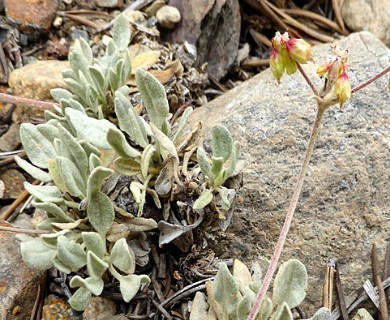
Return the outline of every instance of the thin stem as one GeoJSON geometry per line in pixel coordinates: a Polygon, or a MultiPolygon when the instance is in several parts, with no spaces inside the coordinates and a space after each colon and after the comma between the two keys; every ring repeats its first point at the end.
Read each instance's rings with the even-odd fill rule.
{"type": "Polygon", "coordinates": [[[11,103],[18,105],[21,105],[34,106],[46,109],[52,109],[54,105],[55,106],[60,106],[56,103],[53,103],[36,100],[19,97],[10,95],[4,93],[0,93],[0,101],[11,103]]]}
{"type": "Polygon", "coordinates": [[[307,75],[304,71],[302,67],[298,62],[297,65],[298,69],[308,84],[312,90],[315,96],[319,96],[319,94],[317,90],[314,86],[314,85],[311,81],[307,75]]]}
{"type": "Polygon", "coordinates": [[[6,231],[16,233],[34,234],[47,234],[51,232],[45,230],[27,229],[22,229],[10,227],[0,226],[0,230],[2,231],[6,231]]]}
{"type": "Polygon", "coordinates": [[[376,80],[384,75],[390,71],[390,66],[389,66],[386,68],[378,74],[374,76],[365,82],[359,85],[351,90],[351,93],[354,93],[362,89],[376,80]]]}
{"type": "Polygon", "coordinates": [[[282,229],[275,249],[261,288],[258,294],[254,305],[248,317],[248,320],[254,320],[259,310],[260,304],[266,293],[276,269],[280,255],[284,246],[287,235],[288,234],[297,204],[301,191],[305,176],[308,169],[308,165],[313,151],[317,135],[318,135],[321,121],[324,113],[327,108],[319,103],[315,120],[310,137],[301,168],[287,212],[284,224],[282,229]]]}

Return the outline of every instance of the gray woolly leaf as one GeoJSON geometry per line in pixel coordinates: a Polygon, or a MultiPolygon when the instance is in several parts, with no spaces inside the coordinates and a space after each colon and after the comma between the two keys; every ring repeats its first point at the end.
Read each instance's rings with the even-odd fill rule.
{"type": "Polygon", "coordinates": [[[73,162],[67,158],[63,157],[57,157],[56,160],[58,171],[60,172],[63,181],[68,192],[73,196],[82,199],[86,198],[86,186],[84,180],[83,180],[79,170],[73,162]]]}
{"type": "Polygon", "coordinates": [[[211,167],[209,162],[209,158],[207,156],[205,151],[202,147],[198,147],[197,152],[197,160],[200,168],[203,174],[209,178],[212,178],[211,167]]]}
{"type": "Polygon", "coordinates": [[[101,188],[103,181],[113,173],[114,172],[110,169],[100,166],[99,166],[92,171],[88,179],[87,185],[88,199],[94,194],[99,192],[101,188]]]}
{"type": "Polygon", "coordinates": [[[57,257],[59,256],[55,256],[53,260],[53,264],[54,268],[55,268],[61,272],[68,274],[72,272],[71,268],[67,265],[61,260],[57,257]]]}
{"type": "Polygon", "coordinates": [[[37,238],[30,241],[22,242],[21,245],[21,251],[22,257],[25,262],[29,267],[44,270],[51,268],[53,265],[53,260],[56,254],[56,250],[51,248],[44,244],[40,238],[37,238]]]}
{"type": "Polygon", "coordinates": [[[280,305],[285,302],[286,302],[289,308],[294,308],[300,304],[303,300],[306,295],[307,283],[307,272],[305,266],[299,261],[295,259],[291,259],[281,265],[277,274],[274,281],[273,294],[273,301],[276,305],[280,305]]]}
{"type": "Polygon", "coordinates": [[[126,274],[130,274],[134,273],[135,269],[135,257],[134,253],[127,243],[125,238],[121,238],[116,242],[111,250],[110,257],[110,261],[113,265],[126,274]]]}
{"type": "Polygon", "coordinates": [[[60,191],[56,186],[43,186],[33,185],[27,182],[24,182],[24,186],[27,191],[32,195],[43,202],[62,203],[64,200],[60,191]]]}
{"type": "Polygon", "coordinates": [[[168,121],[169,115],[169,106],[164,87],[162,85],[152,74],[142,69],[138,69],[135,75],[136,83],[142,98],[143,103],[146,109],[152,123],[167,136],[171,135],[170,134],[170,126],[168,121]]]}
{"type": "Polygon", "coordinates": [[[186,108],[181,117],[179,123],[178,128],[172,140],[174,142],[176,142],[177,138],[182,134],[183,130],[188,122],[188,120],[193,111],[193,108],[191,107],[187,107],[189,108],[186,108]]]}
{"type": "MultiPolygon", "coordinates": [[[[149,169],[152,159],[153,156],[156,150],[154,146],[152,145],[147,145],[142,154],[141,159],[141,170],[142,176],[143,176],[145,180],[148,174],[149,170],[149,169]]],[[[153,168],[153,163],[152,166],[153,168]]]]}
{"type": "Polygon", "coordinates": [[[234,141],[231,156],[229,161],[229,165],[226,170],[226,178],[230,177],[234,172],[236,168],[240,145],[238,141],[234,141]]]}
{"type": "Polygon", "coordinates": [[[229,271],[225,263],[221,263],[219,266],[219,269],[215,278],[212,284],[212,296],[215,301],[222,307],[222,309],[226,314],[228,318],[235,316],[239,301],[243,298],[242,297],[239,291],[238,286],[234,278],[229,271]]]}
{"type": "Polygon", "coordinates": [[[133,107],[130,102],[120,91],[116,91],[115,96],[115,111],[117,115],[120,129],[128,134],[136,143],[142,147],[146,147],[148,144],[146,131],[144,126],[140,118],[136,113],[133,107]]]}
{"type": "Polygon", "coordinates": [[[98,158],[101,154],[100,150],[87,141],[83,140],[78,141],[86,153],[88,157],[92,154],[95,154],[98,158]]]}
{"type": "Polygon", "coordinates": [[[56,156],[55,150],[49,140],[46,139],[38,130],[33,124],[25,123],[20,126],[20,135],[21,141],[26,152],[31,162],[35,165],[41,168],[47,168],[48,162],[50,159],[54,159],[56,156]]]}
{"type": "Polygon", "coordinates": [[[81,80],[79,74],[80,76],[80,72],[89,80],[90,76],[89,78],[88,66],[91,64],[79,49],[74,47],[75,48],[72,48],[69,54],[69,62],[72,69],[74,75],[78,75],[78,80],[81,80]]]}
{"type": "Polygon", "coordinates": [[[108,71],[108,79],[111,89],[111,91],[115,92],[120,86],[119,80],[119,76],[116,73],[113,68],[110,68],[108,71]]]}
{"type": "Polygon", "coordinates": [[[87,60],[88,64],[92,64],[93,60],[93,56],[92,51],[89,45],[85,39],[81,38],[79,38],[79,40],[80,48],[85,59],[87,60]]]}
{"type": "Polygon", "coordinates": [[[68,301],[70,305],[74,310],[79,311],[83,311],[90,305],[92,297],[92,293],[91,292],[88,288],[84,287],[80,287],[72,296],[68,301]]]}
{"type": "Polygon", "coordinates": [[[259,317],[258,319],[264,320],[268,319],[272,312],[273,308],[272,302],[270,298],[266,297],[261,301],[259,311],[259,317]]]}
{"type": "Polygon", "coordinates": [[[40,237],[43,243],[47,246],[53,249],[57,249],[58,239],[58,237],[63,236],[68,233],[69,233],[69,230],[60,230],[62,231],[46,234],[42,234],[40,237]]]}
{"type": "Polygon", "coordinates": [[[217,158],[221,157],[223,158],[223,162],[226,162],[229,158],[232,152],[233,142],[232,138],[229,131],[223,126],[221,125],[217,125],[213,127],[212,128],[211,132],[212,136],[212,140],[211,145],[212,151],[212,155],[217,158]]]}
{"type": "Polygon", "coordinates": [[[122,14],[121,14],[116,17],[116,18],[111,32],[113,41],[120,51],[121,50],[126,49],[130,41],[130,31],[129,24],[126,19],[122,14]]]}
{"type": "Polygon", "coordinates": [[[164,150],[160,150],[160,152],[164,159],[165,161],[168,157],[172,157],[178,161],[178,156],[176,148],[172,141],[169,139],[167,135],[158,128],[152,123],[150,123],[150,126],[154,135],[155,139],[158,143],[164,150]]]}
{"type": "Polygon", "coordinates": [[[275,313],[272,315],[271,320],[293,320],[293,318],[289,305],[285,302],[282,303],[284,304],[279,305],[275,313]]]}
{"type": "Polygon", "coordinates": [[[69,107],[75,110],[77,110],[85,114],[86,114],[84,106],[79,102],[78,101],[71,98],[70,99],[62,101],[63,110],[64,110],[69,107]]]}
{"type": "Polygon", "coordinates": [[[140,170],[140,163],[131,158],[127,159],[117,158],[119,159],[114,160],[114,169],[122,175],[131,176],[139,174],[140,170]]]}
{"type": "Polygon", "coordinates": [[[122,158],[136,158],[141,157],[141,153],[140,152],[129,145],[123,133],[119,130],[110,128],[107,133],[107,140],[108,142],[119,156],[122,158]]]}
{"type": "Polygon", "coordinates": [[[223,182],[222,176],[223,174],[223,164],[224,162],[223,157],[218,157],[212,156],[211,159],[212,159],[211,172],[212,176],[210,177],[212,181],[212,185],[217,187],[221,185],[223,182]],[[220,183],[217,183],[217,178],[219,178],[218,181],[220,183]]]}
{"type": "Polygon", "coordinates": [[[99,278],[89,277],[85,279],[84,279],[79,276],[75,276],[71,279],[70,283],[70,287],[74,288],[77,287],[82,287],[86,288],[90,291],[95,295],[100,295],[103,289],[104,285],[103,279],[99,278]]]}
{"type": "Polygon", "coordinates": [[[58,222],[74,222],[74,219],[73,219],[63,211],[60,207],[53,203],[49,202],[39,202],[35,200],[34,199],[33,204],[34,208],[45,210],[48,214],[50,219],[51,218],[55,218],[57,223],[58,222]]]}
{"type": "Polygon", "coordinates": [[[101,235],[95,232],[82,232],[82,237],[87,250],[93,252],[98,257],[102,259],[103,259],[105,252],[106,252],[105,243],[101,235]]]}
{"type": "Polygon", "coordinates": [[[150,278],[148,276],[144,275],[126,275],[128,276],[123,276],[119,277],[120,285],[120,290],[124,301],[127,302],[134,298],[134,297],[138,291],[141,284],[145,283],[150,282],[150,278]]]}
{"type": "Polygon", "coordinates": [[[233,276],[239,287],[240,292],[244,295],[252,282],[251,274],[246,265],[236,258],[233,263],[233,276]]]}
{"type": "Polygon", "coordinates": [[[97,230],[103,237],[107,233],[111,226],[114,220],[115,216],[114,210],[112,202],[109,197],[101,192],[97,192],[92,194],[88,201],[87,212],[90,222],[96,231],[97,230]]]}
{"type": "Polygon", "coordinates": [[[56,126],[52,124],[53,122],[53,120],[49,120],[49,122],[44,124],[37,125],[36,128],[44,137],[52,143],[54,140],[54,139],[59,137],[57,125],[60,123],[58,121],[56,126]]]}
{"type": "MultiPolygon", "coordinates": [[[[331,314],[330,310],[324,307],[322,307],[309,319],[307,320],[327,320],[331,319],[331,314]]],[[[373,319],[369,313],[364,309],[359,309],[357,315],[352,319],[357,320],[373,320],[373,319]],[[358,317],[361,310],[365,311],[366,313],[366,315],[360,314],[360,318],[358,317]]]]}
{"type": "Polygon", "coordinates": [[[237,320],[246,320],[249,314],[256,299],[256,297],[255,293],[248,288],[246,291],[245,295],[243,297],[239,302],[237,306],[237,313],[236,311],[237,316],[237,320]]]}
{"type": "Polygon", "coordinates": [[[24,170],[28,173],[35,179],[45,182],[49,182],[52,181],[50,174],[32,165],[28,162],[17,156],[14,157],[14,158],[17,164],[24,170]]]}
{"type": "Polygon", "coordinates": [[[91,76],[91,79],[95,87],[99,92],[102,95],[104,95],[106,90],[106,83],[105,78],[102,72],[99,67],[100,66],[91,66],[88,68],[91,76]]]}
{"type": "Polygon", "coordinates": [[[140,182],[136,181],[132,181],[129,188],[132,193],[133,196],[135,200],[139,205],[143,199],[142,198],[142,194],[143,186],[140,182]]]}
{"type": "Polygon", "coordinates": [[[86,104],[86,95],[84,86],[79,83],[78,80],[75,80],[71,78],[64,78],[64,80],[65,84],[69,87],[70,91],[80,100],[82,104],[86,104]]]}
{"type": "Polygon", "coordinates": [[[191,309],[190,316],[189,320],[204,320],[209,319],[208,317],[209,311],[208,311],[210,307],[207,301],[205,294],[200,291],[197,291],[193,300],[192,303],[191,309]]]}
{"type": "Polygon", "coordinates": [[[88,274],[93,278],[101,278],[104,273],[107,269],[108,267],[108,263],[107,263],[100,258],[91,251],[88,251],[87,256],[87,266],[88,274]]]}
{"type": "Polygon", "coordinates": [[[57,240],[57,253],[58,257],[62,262],[68,266],[74,271],[76,271],[85,265],[86,265],[86,254],[81,245],[74,241],[70,240],[65,236],[59,236],[57,240]]]}
{"type": "Polygon", "coordinates": [[[100,160],[98,156],[92,153],[91,155],[90,153],[89,162],[89,169],[91,173],[95,168],[96,168],[101,165],[100,160]]]}
{"type": "Polygon", "coordinates": [[[111,128],[115,129],[116,127],[112,123],[105,119],[101,119],[99,120],[89,117],[81,112],[80,111],[67,108],[65,111],[67,118],[74,129],[77,133],[78,139],[82,140],[86,140],[96,147],[104,149],[110,149],[111,147],[108,143],[106,138],[107,134],[107,131],[111,128]]]}
{"type": "Polygon", "coordinates": [[[198,210],[202,209],[207,206],[211,202],[213,198],[213,194],[211,190],[209,189],[204,189],[197,200],[193,203],[193,208],[194,210],[198,210]]]}
{"type": "Polygon", "coordinates": [[[165,244],[167,244],[171,242],[183,234],[192,230],[196,228],[202,222],[203,218],[203,217],[200,216],[193,224],[184,226],[182,225],[169,223],[161,219],[158,223],[158,228],[160,232],[159,241],[159,246],[161,247],[165,244]]]}
{"type": "Polygon", "coordinates": [[[74,95],[69,91],[65,89],[61,88],[54,88],[56,89],[51,89],[50,92],[51,95],[54,99],[56,101],[60,104],[61,100],[66,100],[74,97],[74,95]]]}

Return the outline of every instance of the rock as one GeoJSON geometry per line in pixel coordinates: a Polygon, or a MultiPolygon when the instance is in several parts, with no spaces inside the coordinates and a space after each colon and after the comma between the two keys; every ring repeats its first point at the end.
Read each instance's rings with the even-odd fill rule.
{"type": "Polygon", "coordinates": [[[12,71],[9,78],[9,85],[15,95],[27,98],[39,100],[51,100],[50,90],[57,87],[66,88],[65,84],[62,77],[62,70],[69,68],[69,62],[65,61],[51,60],[45,61],[36,61],[16,70],[12,71]]]}
{"type": "Polygon", "coordinates": [[[44,32],[48,32],[50,28],[52,22],[55,17],[58,8],[58,4],[56,0],[20,0],[16,1],[12,0],[5,0],[5,9],[7,17],[13,20],[20,25],[21,31],[30,31],[38,29],[44,32]]]}
{"type": "MultiPolygon", "coordinates": [[[[370,251],[373,243],[384,250],[389,239],[390,220],[389,216],[390,200],[389,194],[390,124],[389,93],[385,76],[353,96],[341,113],[336,105],[326,112],[293,222],[281,260],[296,258],[304,263],[309,272],[309,289],[304,307],[312,311],[320,306],[324,272],[328,258],[339,258],[345,294],[362,287],[364,280],[371,277],[370,251]]],[[[193,112],[192,122],[202,121],[208,135],[211,125],[222,123],[229,128],[234,138],[241,143],[241,157],[246,163],[243,173],[244,185],[240,193],[231,225],[218,242],[219,255],[241,259],[250,265],[250,261],[261,259],[264,270],[275,247],[304,153],[314,119],[316,106],[310,89],[299,73],[289,77],[284,76],[278,86],[269,69],[193,112]]],[[[388,66],[389,49],[368,31],[349,35],[339,42],[341,46],[350,49],[349,74],[353,87],[368,79],[388,66]]],[[[323,64],[331,51],[328,43],[314,48],[314,58],[318,64],[323,64]]],[[[315,74],[316,66],[311,63],[303,66],[310,78],[316,79],[315,84],[319,88],[322,82],[315,74]]]]}
{"type": "Polygon", "coordinates": [[[172,30],[177,23],[179,22],[181,18],[179,10],[175,7],[167,5],[160,7],[156,13],[156,18],[160,25],[162,27],[169,30],[172,30]]]}
{"type": "Polygon", "coordinates": [[[5,184],[5,191],[3,197],[5,199],[16,199],[25,189],[23,184],[26,180],[22,173],[15,169],[9,168],[11,169],[7,169],[0,173],[0,178],[5,184]]]}
{"type": "Polygon", "coordinates": [[[155,16],[157,12],[161,7],[165,6],[165,1],[163,0],[156,0],[149,5],[144,11],[149,17],[154,16],[155,16]]]}
{"type": "Polygon", "coordinates": [[[20,145],[19,128],[19,124],[14,123],[10,125],[10,126],[6,133],[2,134],[0,138],[0,151],[11,151],[16,150],[16,148],[20,145]]]}
{"type": "Polygon", "coordinates": [[[124,3],[123,4],[123,0],[95,0],[96,5],[99,7],[107,8],[122,7],[124,3]]]}
{"type": "Polygon", "coordinates": [[[186,1],[176,0],[170,0],[169,4],[177,8],[180,12],[182,19],[171,35],[168,35],[168,40],[174,43],[181,43],[186,41],[196,46],[197,52],[196,66],[198,67],[207,62],[209,75],[218,80],[225,75],[234,62],[236,58],[238,50],[241,24],[240,10],[238,0],[196,0],[192,1],[190,6],[186,1]]]}
{"type": "Polygon", "coordinates": [[[42,316],[41,320],[81,320],[81,316],[77,316],[68,303],[63,300],[52,294],[45,298],[44,305],[42,309],[42,316]]]}
{"type": "MultiPolygon", "coordinates": [[[[41,294],[44,290],[44,284],[46,271],[31,269],[26,266],[21,257],[19,241],[15,237],[14,233],[0,231],[0,242],[2,245],[0,252],[0,320],[21,320],[30,319],[31,314],[38,291],[38,287],[41,286],[41,294]]],[[[8,227],[13,225],[3,221],[0,225],[8,227]]]]}
{"type": "Polygon", "coordinates": [[[116,312],[116,302],[107,298],[99,297],[93,297],[91,303],[85,310],[83,313],[83,320],[99,320],[112,319],[116,312]]]}
{"type": "Polygon", "coordinates": [[[343,1],[341,8],[341,15],[346,25],[353,31],[361,31],[363,30],[372,32],[388,46],[390,45],[390,0],[377,1],[355,0],[351,0],[347,1],[343,1]]]}

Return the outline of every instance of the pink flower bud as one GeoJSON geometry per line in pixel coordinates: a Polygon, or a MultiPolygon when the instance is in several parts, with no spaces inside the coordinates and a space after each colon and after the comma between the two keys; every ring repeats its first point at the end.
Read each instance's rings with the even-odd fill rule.
{"type": "Polygon", "coordinates": [[[335,84],[335,88],[337,99],[339,100],[340,108],[344,105],[345,102],[351,98],[351,85],[346,70],[346,66],[343,64],[341,73],[335,84]]]}
{"type": "Polygon", "coordinates": [[[292,38],[286,41],[286,45],[288,53],[292,60],[301,64],[306,64],[308,60],[312,61],[313,59],[310,45],[305,41],[301,39],[292,38]]]}
{"type": "Polygon", "coordinates": [[[280,80],[284,72],[284,67],[281,54],[280,54],[273,46],[271,50],[270,61],[270,67],[272,72],[278,83],[280,83],[280,80]]]}

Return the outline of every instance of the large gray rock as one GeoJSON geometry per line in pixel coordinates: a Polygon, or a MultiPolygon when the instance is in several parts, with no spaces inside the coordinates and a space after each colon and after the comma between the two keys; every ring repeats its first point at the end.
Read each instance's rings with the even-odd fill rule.
{"type": "MultiPolygon", "coordinates": [[[[289,236],[281,259],[298,258],[306,265],[309,275],[309,288],[305,306],[311,311],[320,306],[324,269],[329,258],[339,259],[341,266],[341,277],[347,294],[362,286],[364,280],[370,277],[370,252],[373,242],[383,251],[389,239],[390,215],[390,121],[389,95],[386,76],[354,95],[342,112],[335,106],[326,112],[289,236]]],[[[195,110],[193,121],[202,121],[207,131],[213,124],[222,123],[230,129],[234,138],[240,141],[242,146],[241,157],[247,162],[243,172],[244,183],[231,225],[219,243],[221,250],[219,254],[242,259],[246,262],[256,259],[263,259],[263,267],[271,256],[281,228],[311,130],[316,108],[311,90],[298,73],[290,77],[284,76],[278,86],[269,69],[253,78],[203,107],[195,110]]],[[[349,74],[353,87],[388,66],[389,51],[375,36],[367,32],[352,34],[339,42],[341,46],[350,50],[349,74]]],[[[314,47],[314,56],[318,65],[324,63],[331,51],[330,44],[314,47]]],[[[316,65],[310,63],[303,67],[319,88],[322,82],[315,74],[316,65]]]]}

